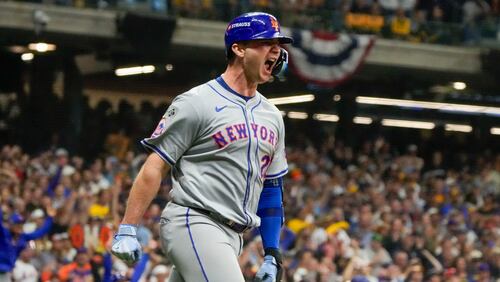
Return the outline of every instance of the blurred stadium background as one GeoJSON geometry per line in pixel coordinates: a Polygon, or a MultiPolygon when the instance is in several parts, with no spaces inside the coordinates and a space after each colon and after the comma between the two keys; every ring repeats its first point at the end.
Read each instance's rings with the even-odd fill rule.
{"type": "MultiPolygon", "coordinates": [[[[146,155],[137,141],[151,134],[173,97],[194,86],[218,75],[225,69],[223,35],[227,21],[242,12],[259,10],[273,13],[296,42],[290,49],[291,61],[289,72],[259,89],[281,109],[286,123],[290,171],[285,180],[286,223],[283,230],[281,247],[285,255],[286,281],[500,281],[500,0],[295,0],[44,0],[40,1],[0,1],[0,198],[2,221],[0,232],[0,281],[166,281],[170,265],[157,246],[159,213],[169,198],[170,182],[167,178],[144,218],[141,238],[147,253],[136,267],[129,267],[107,254],[106,245],[121,216],[131,183],[146,155]]],[[[262,259],[259,237],[255,231],[245,233],[246,243],[240,261],[245,277],[250,281],[262,259]]]]}

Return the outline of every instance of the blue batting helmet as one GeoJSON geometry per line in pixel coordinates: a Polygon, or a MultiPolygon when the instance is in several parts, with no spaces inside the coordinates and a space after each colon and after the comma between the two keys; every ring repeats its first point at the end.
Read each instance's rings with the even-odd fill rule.
{"type": "Polygon", "coordinates": [[[225,34],[225,41],[226,51],[230,50],[233,43],[242,41],[246,41],[264,39],[278,39],[280,43],[284,44],[293,42],[292,38],[282,35],[280,31],[280,26],[276,18],[271,14],[260,12],[252,12],[243,14],[233,19],[227,26],[225,34]]]}

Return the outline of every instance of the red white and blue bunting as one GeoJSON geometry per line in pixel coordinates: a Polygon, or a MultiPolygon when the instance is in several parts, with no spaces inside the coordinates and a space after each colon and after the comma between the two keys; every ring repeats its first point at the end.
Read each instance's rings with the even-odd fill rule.
{"type": "Polygon", "coordinates": [[[305,30],[292,30],[294,31],[283,30],[283,34],[293,37],[295,43],[285,46],[289,53],[289,65],[293,73],[306,82],[325,87],[333,87],[349,79],[360,67],[368,55],[375,40],[374,36],[370,35],[338,34],[305,30]]]}

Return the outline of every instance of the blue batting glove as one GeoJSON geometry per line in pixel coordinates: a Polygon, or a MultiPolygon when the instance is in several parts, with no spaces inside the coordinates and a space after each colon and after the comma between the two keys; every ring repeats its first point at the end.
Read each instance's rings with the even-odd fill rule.
{"type": "Polygon", "coordinates": [[[137,231],[137,227],[133,225],[124,224],[120,224],[118,231],[114,236],[111,249],[111,253],[125,262],[130,264],[134,263],[138,261],[142,255],[142,248],[136,237],[137,231]]]}
{"type": "Polygon", "coordinates": [[[278,265],[275,258],[271,255],[267,255],[264,257],[264,261],[256,275],[254,282],[275,282],[278,270],[278,265]]]}

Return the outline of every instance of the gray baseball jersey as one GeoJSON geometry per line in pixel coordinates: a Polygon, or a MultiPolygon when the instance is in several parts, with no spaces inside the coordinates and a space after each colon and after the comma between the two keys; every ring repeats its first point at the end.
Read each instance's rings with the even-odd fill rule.
{"type": "Polygon", "coordinates": [[[241,96],[230,88],[220,76],[218,78],[196,87],[176,97],[162,118],[152,136],[141,141],[146,148],[155,152],[172,167],[173,188],[171,194],[175,203],[189,207],[199,208],[216,212],[237,223],[250,226],[260,226],[260,220],[256,212],[264,180],[280,177],[286,174],[288,170],[285,153],[284,138],[284,124],[280,111],[258,92],[251,98],[241,96]]]}

